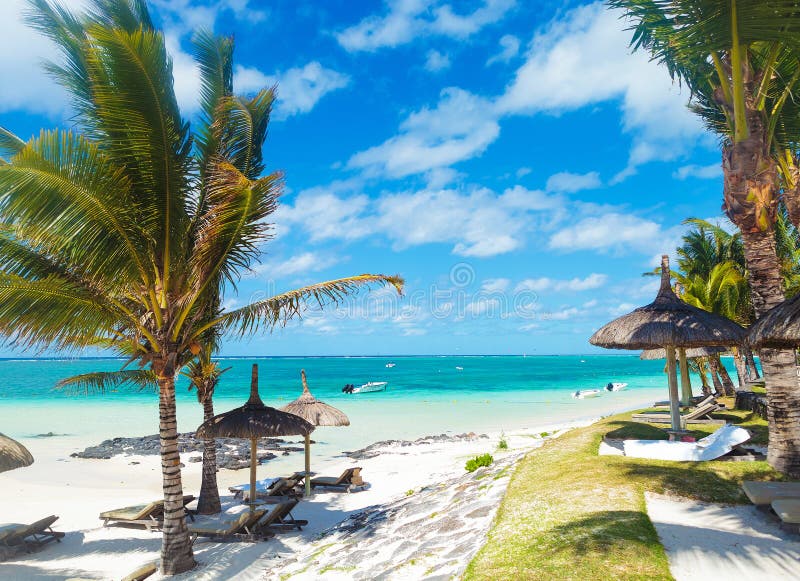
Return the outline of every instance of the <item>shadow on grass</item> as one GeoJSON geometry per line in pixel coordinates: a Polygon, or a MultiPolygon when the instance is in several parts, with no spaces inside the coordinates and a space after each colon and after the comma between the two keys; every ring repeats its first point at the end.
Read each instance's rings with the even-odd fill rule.
{"type": "Polygon", "coordinates": [[[560,544],[564,550],[568,550],[579,556],[590,554],[603,554],[623,552],[634,553],[643,549],[661,549],[656,531],[646,514],[640,511],[620,510],[618,511],[603,511],[559,525],[551,530],[551,534],[556,538],[564,540],[560,544]]]}

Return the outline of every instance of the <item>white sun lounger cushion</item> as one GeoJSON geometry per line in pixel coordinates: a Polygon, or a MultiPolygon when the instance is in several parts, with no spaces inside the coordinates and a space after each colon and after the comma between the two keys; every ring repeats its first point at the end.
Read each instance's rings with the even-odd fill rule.
{"type": "MultiPolygon", "coordinates": [[[[264,478],[256,481],[256,490],[259,492],[265,492],[276,482],[281,478],[264,478]]],[[[245,492],[249,491],[250,487],[250,483],[245,483],[247,484],[242,484],[233,486],[228,489],[232,491],[235,490],[245,492]]]]}
{"type": "Polygon", "coordinates": [[[624,440],[623,447],[625,456],[634,458],[655,459],[677,461],[707,461],[716,459],[730,452],[734,447],[743,443],[750,439],[749,431],[734,425],[728,425],[721,428],[712,434],[696,442],[674,442],[663,440],[624,440]]]}

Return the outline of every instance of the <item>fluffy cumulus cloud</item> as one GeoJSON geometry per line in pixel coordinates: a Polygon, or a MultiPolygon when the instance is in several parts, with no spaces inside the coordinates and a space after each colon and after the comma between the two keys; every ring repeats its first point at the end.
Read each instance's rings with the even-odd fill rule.
{"type": "Polygon", "coordinates": [[[362,170],[369,175],[384,175],[397,178],[451,165],[465,159],[481,154],[499,135],[500,128],[488,101],[459,88],[447,88],[442,91],[441,99],[435,108],[424,108],[408,116],[400,126],[400,134],[379,145],[353,155],[346,164],[348,168],[362,170]]]}
{"type": "Polygon", "coordinates": [[[507,63],[519,54],[520,44],[520,40],[515,36],[508,34],[501,37],[499,41],[500,51],[488,59],[487,66],[497,63],[507,63]]]}
{"type": "Polygon", "coordinates": [[[644,254],[661,252],[664,248],[675,248],[678,236],[674,230],[666,230],[656,222],[630,214],[624,214],[617,212],[608,212],[600,215],[585,217],[553,234],[550,238],[548,246],[552,249],[567,251],[587,250],[625,252],[633,250],[644,254]]]}
{"type": "Polygon", "coordinates": [[[674,178],[682,181],[690,178],[703,179],[713,179],[721,177],[723,174],[721,164],[717,163],[704,166],[700,166],[692,164],[679,167],[673,174],[674,178]]]}
{"type": "Polygon", "coordinates": [[[510,252],[522,248],[530,229],[552,230],[566,214],[560,196],[516,186],[497,193],[486,188],[476,187],[469,191],[443,188],[388,193],[375,200],[347,188],[357,189],[355,183],[344,185],[340,183],[327,188],[315,188],[300,192],[291,203],[281,207],[277,219],[279,233],[294,228],[301,228],[313,243],[335,239],[351,241],[375,235],[387,238],[396,250],[432,243],[450,244],[453,254],[470,257],[488,257],[510,252]]]}
{"type": "MultiPolygon", "coordinates": [[[[368,169],[388,177],[400,177],[458,163],[482,154],[500,135],[499,124],[502,119],[516,115],[559,114],[606,102],[617,102],[621,112],[623,130],[631,136],[632,142],[628,163],[610,182],[616,183],[635,173],[638,166],[651,161],[675,159],[693,147],[704,132],[702,125],[686,106],[688,96],[672,83],[666,71],[643,52],[632,52],[629,47],[630,34],[618,11],[608,10],[601,1],[573,9],[538,32],[530,43],[524,62],[501,94],[494,96],[475,95],[463,89],[451,87],[441,93],[438,103],[413,113],[401,123],[398,134],[379,145],[361,152],[351,158],[349,166],[368,169]],[[462,106],[466,114],[459,114],[462,106]]],[[[515,50],[513,40],[506,39],[508,59],[515,50]]]]}
{"type": "Polygon", "coordinates": [[[567,291],[578,292],[596,289],[601,287],[606,284],[608,277],[604,274],[592,273],[584,278],[578,277],[564,280],[554,279],[546,277],[534,278],[524,280],[517,284],[515,288],[515,292],[530,291],[536,292],[553,291],[567,291]]]}
{"type": "Polygon", "coordinates": [[[277,84],[278,105],[276,111],[276,119],[284,119],[293,115],[308,113],[325,95],[347,86],[350,81],[349,76],[322,66],[318,61],[312,61],[304,66],[292,68],[275,75],[268,75],[253,67],[237,66],[234,78],[234,85],[237,91],[252,92],[277,84]]]}
{"type": "Polygon", "coordinates": [[[472,12],[460,13],[449,4],[442,4],[433,0],[389,0],[383,15],[371,15],[360,22],[337,33],[336,37],[341,46],[350,51],[374,51],[381,48],[394,47],[409,43],[421,35],[443,36],[461,39],[469,37],[488,25],[499,21],[516,5],[515,0],[483,0],[472,12]]]}
{"type": "Polygon", "coordinates": [[[451,62],[448,55],[436,50],[429,50],[426,56],[425,69],[431,72],[438,72],[450,68],[451,62]]]}
{"type": "Polygon", "coordinates": [[[546,183],[546,190],[554,192],[574,193],[582,190],[595,189],[602,185],[598,172],[591,172],[584,174],[579,174],[567,172],[560,172],[549,177],[546,183]]]}
{"type": "Polygon", "coordinates": [[[261,263],[254,268],[253,274],[258,277],[266,277],[271,280],[279,279],[295,275],[320,271],[325,269],[338,263],[338,259],[334,257],[326,256],[321,255],[315,252],[304,252],[292,256],[284,260],[261,263]]]}

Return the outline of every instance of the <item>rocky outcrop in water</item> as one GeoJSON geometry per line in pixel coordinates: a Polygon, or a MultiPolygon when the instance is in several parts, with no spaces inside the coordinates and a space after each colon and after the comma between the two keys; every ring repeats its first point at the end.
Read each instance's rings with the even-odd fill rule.
{"type": "MultiPolygon", "coordinates": [[[[160,451],[160,443],[158,434],[139,437],[119,437],[103,441],[98,446],[91,446],[82,451],[71,454],[71,457],[89,459],[109,459],[118,455],[158,455],[160,451]]],[[[227,438],[217,438],[216,449],[218,467],[236,470],[250,467],[250,440],[227,438]]],[[[257,457],[259,464],[275,458],[278,454],[287,455],[293,452],[303,451],[304,447],[292,446],[292,443],[280,438],[264,438],[259,440],[257,457]]],[[[195,437],[195,433],[181,433],[178,439],[178,446],[180,454],[189,454],[195,452],[202,454],[204,443],[203,439],[195,437]]],[[[187,459],[191,462],[200,462],[203,458],[199,455],[194,455],[187,459]]]]}
{"type": "MultiPolygon", "coordinates": [[[[422,437],[414,441],[404,440],[389,440],[379,441],[359,450],[344,452],[344,455],[355,460],[362,460],[377,457],[382,453],[382,449],[390,447],[405,447],[417,445],[426,445],[449,442],[474,441],[481,439],[489,439],[488,435],[471,432],[453,435],[443,434],[422,437]]],[[[396,449],[391,452],[397,453],[396,449]]]]}

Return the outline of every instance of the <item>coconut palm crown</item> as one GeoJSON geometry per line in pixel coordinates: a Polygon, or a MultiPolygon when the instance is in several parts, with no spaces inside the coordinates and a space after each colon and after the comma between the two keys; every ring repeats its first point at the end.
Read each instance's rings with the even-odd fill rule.
{"type": "Polygon", "coordinates": [[[261,149],[275,92],[268,88],[247,99],[231,96],[225,85],[231,75],[221,73],[213,42],[197,51],[204,80],[201,95],[203,118],[196,133],[182,117],[174,94],[171,62],[162,33],[155,28],[143,0],[94,0],[87,13],[78,16],[44,0],[33,0],[29,21],[60,48],[63,60],[47,65],[50,73],[70,92],[74,109],[73,130],[48,129],[26,142],[4,129],[0,133],[0,330],[9,343],[24,348],[79,349],[98,346],[125,356],[139,368],[105,377],[100,373],[85,382],[99,384],[155,378],[158,388],[164,506],[162,574],[175,574],[195,566],[185,523],[175,413],[175,377],[210,333],[248,335],[282,325],[309,305],[322,306],[339,301],[360,288],[374,283],[402,288],[400,277],[369,274],[323,282],[267,298],[227,312],[215,310],[222,288],[233,289],[240,276],[258,259],[271,231],[269,219],[276,209],[283,182],[280,172],[265,173],[261,149]]]}

